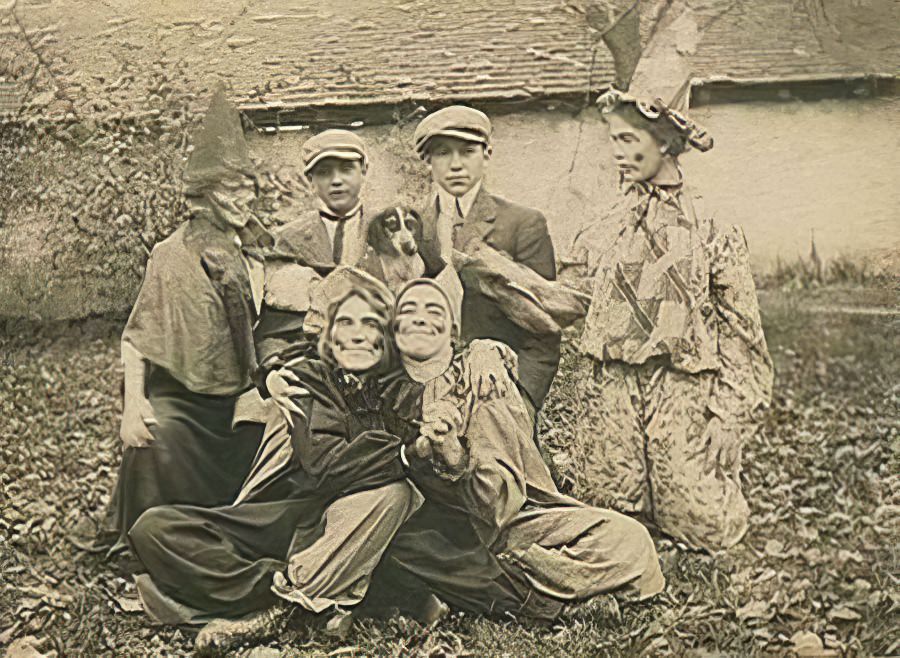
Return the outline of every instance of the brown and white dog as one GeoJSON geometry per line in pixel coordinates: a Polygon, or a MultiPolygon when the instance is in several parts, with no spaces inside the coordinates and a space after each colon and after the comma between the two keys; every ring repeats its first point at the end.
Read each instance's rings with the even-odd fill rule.
{"type": "Polygon", "coordinates": [[[422,276],[425,271],[425,265],[418,252],[422,236],[422,222],[418,213],[409,207],[401,205],[383,210],[370,220],[368,227],[367,240],[367,253],[359,265],[360,268],[382,281],[394,292],[398,291],[406,282],[422,276]]]}

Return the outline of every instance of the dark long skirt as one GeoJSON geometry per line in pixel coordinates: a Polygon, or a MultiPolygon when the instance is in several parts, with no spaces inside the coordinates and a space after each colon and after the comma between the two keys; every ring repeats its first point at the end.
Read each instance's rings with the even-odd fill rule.
{"type": "Polygon", "coordinates": [[[126,542],[128,531],[143,512],[155,506],[171,504],[187,504],[208,507],[232,503],[249,471],[262,437],[262,427],[257,425],[241,425],[236,429],[231,428],[236,396],[218,396],[198,394],[190,391],[163,369],[154,367],[148,380],[148,395],[158,424],[150,429],[155,439],[151,446],[125,449],[107,519],[107,527],[115,532],[120,543],[126,542]]]}

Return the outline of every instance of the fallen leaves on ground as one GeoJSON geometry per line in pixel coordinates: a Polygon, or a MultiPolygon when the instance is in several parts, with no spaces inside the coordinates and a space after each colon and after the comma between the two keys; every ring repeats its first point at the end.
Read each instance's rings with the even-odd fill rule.
{"type": "MultiPolygon", "coordinates": [[[[900,392],[895,341],[896,328],[885,317],[808,315],[797,311],[789,297],[783,304],[763,306],[764,321],[777,372],[775,399],[759,436],[745,448],[743,482],[753,513],[747,538],[735,548],[712,556],[690,551],[660,536],[657,542],[668,586],[666,595],[650,603],[622,606],[617,612],[603,605],[552,629],[521,625],[517,620],[491,621],[456,614],[434,629],[406,620],[360,622],[349,641],[338,643],[317,632],[289,635],[255,655],[310,656],[409,656],[435,658],[456,656],[709,655],[892,655],[900,651],[900,609],[895,554],[900,517],[900,459],[900,392]]],[[[121,375],[118,359],[119,322],[97,319],[54,325],[8,322],[0,343],[0,513],[0,647],[28,646],[45,655],[188,656],[192,651],[192,637],[181,630],[153,626],[138,610],[133,584],[117,563],[85,550],[107,505],[122,451],[117,437],[121,375]]],[[[578,494],[578,461],[565,449],[580,403],[571,384],[581,371],[567,332],[561,371],[547,406],[542,435],[566,488],[578,494]]]]}

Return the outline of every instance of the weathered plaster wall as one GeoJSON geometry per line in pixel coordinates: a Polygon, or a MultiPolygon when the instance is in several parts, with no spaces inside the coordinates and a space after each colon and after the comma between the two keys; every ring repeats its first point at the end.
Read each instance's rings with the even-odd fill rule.
{"type": "MultiPolygon", "coordinates": [[[[183,112],[153,119],[151,129],[71,126],[62,140],[58,134],[6,134],[0,201],[0,316],[56,318],[127,312],[136,292],[147,246],[166,236],[181,218],[176,185],[185,152],[182,136],[189,124],[183,112]]],[[[757,271],[769,270],[778,258],[790,260],[808,254],[812,230],[820,255],[827,259],[838,255],[871,256],[900,251],[900,166],[896,160],[900,103],[896,99],[773,104],[723,105],[697,109],[692,114],[713,133],[717,146],[707,154],[687,154],[682,161],[688,179],[717,216],[745,227],[757,271]]],[[[563,257],[578,226],[604,214],[617,192],[604,127],[592,109],[577,117],[559,112],[499,116],[495,120],[495,151],[487,183],[495,192],[544,211],[559,254],[563,257]]],[[[364,127],[360,133],[371,144],[371,167],[366,193],[369,208],[420,199],[428,188],[426,167],[411,155],[411,125],[364,127]]],[[[279,221],[288,220],[312,205],[296,172],[305,132],[249,136],[254,154],[278,180],[267,185],[269,203],[279,221]]]]}
{"type": "MultiPolygon", "coordinates": [[[[751,246],[754,264],[760,272],[771,268],[778,258],[788,260],[808,255],[813,230],[819,254],[826,259],[841,255],[864,256],[900,248],[900,164],[896,157],[900,140],[900,101],[891,99],[724,105],[697,108],[690,113],[715,137],[715,148],[706,154],[688,153],[681,160],[688,181],[718,218],[743,226],[751,246]]],[[[575,118],[563,113],[523,114],[495,117],[495,153],[490,165],[488,186],[499,194],[544,211],[559,252],[563,255],[579,225],[603,214],[617,190],[605,129],[592,108],[575,118]]],[[[426,167],[409,154],[412,126],[402,128],[365,127],[360,133],[371,145],[372,166],[366,192],[370,208],[388,205],[398,196],[420,196],[426,189],[426,167]]],[[[251,144],[260,156],[284,164],[299,161],[299,149],[306,132],[254,137],[251,144]]]]}
{"type": "Polygon", "coordinates": [[[827,259],[837,256],[880,256],[893,251],[895,264],[900,250],[900,103],[897,98],[849,101],[838,100],[803,103],[721,105],[695,109],[691,114],[704,124],[716,138],[716,147],[703,157],[693,156],[688,162],[693,180],[698,182],[719,216],[744,226],[754,252],[754,262],[760,270],[771,266],[776,258],[791,260],[809,254],[812,231],[820,254],[827,259]]]}

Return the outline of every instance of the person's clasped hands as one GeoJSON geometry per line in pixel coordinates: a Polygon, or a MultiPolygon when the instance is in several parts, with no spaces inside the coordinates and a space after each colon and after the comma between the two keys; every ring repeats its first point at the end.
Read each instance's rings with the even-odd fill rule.
{"type": "Polygon", "coordinates": [[[413,446],[413,453],[420,458],[431,462],[436,474],[447,479],[456,480],[464,472],[467,461],[467,452],[460,439],[462,417],[455,405],[446,400],[424,405],[419,435],[413,446]]]}

